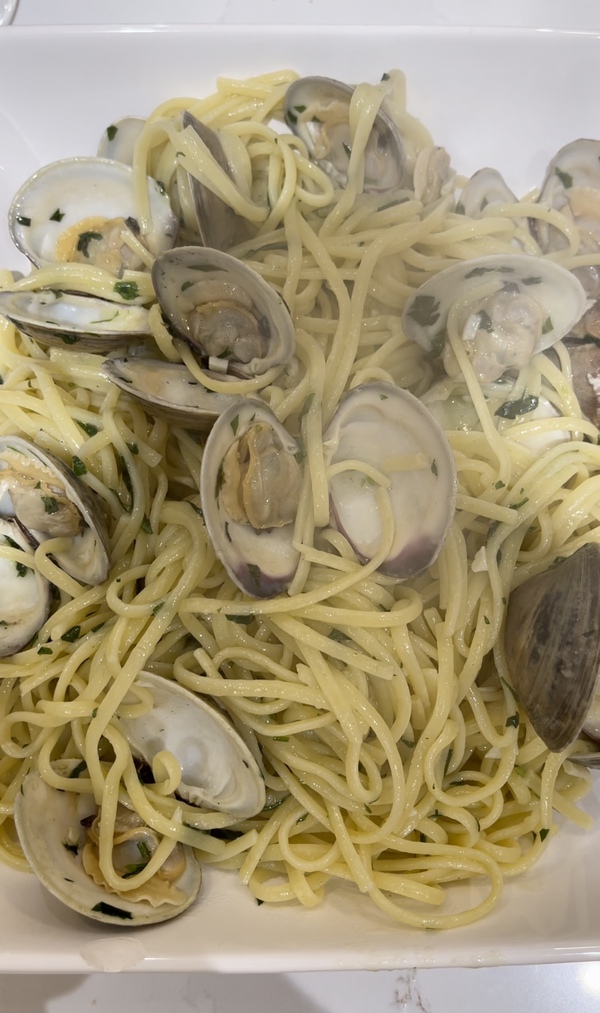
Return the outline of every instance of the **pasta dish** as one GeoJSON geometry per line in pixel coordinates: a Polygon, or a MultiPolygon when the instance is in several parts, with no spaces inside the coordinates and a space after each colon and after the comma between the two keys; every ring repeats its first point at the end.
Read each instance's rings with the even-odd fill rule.
{"type": "Polygon", "coordinates": [[[560,706],[556,742],[541,735],[535,709],[515,682],[523,660],[537,578],[569,585],[560,568],[599,544],[600,450],[596,420],[574,387],[575,360],[565,339],[594,333],[587,317],[600,260],[588,189],[559,158],[550,175],[563,189],[515,197],[494,173],[467,182],[406,107],[401,73],[339,93],[336,83],[282,71],[247,80],[219,79],[213,96],[166,101],[146,119],[109,125],[98,157],[67,160],[41,169],[14,197],[12,239],[34,264],[25,278],[2,272],[0,299],[0,634],[0,855],[15,869],[33,868],[46,887],[85,914],[127,925],[168,918],[192,904],[209,863],[238,876],[259,903],[318,905],[334,880],[352,883],[389,917],[413,928],[451,928],[484,916],[498,903],[505,878],[523,874],[538,860],[564,819],[591,826],[579,803],[589,788],[589,773],[570,757],[591,750],[577,719],[565,744],[560,706]],[[476,884],[466,901],[456,886],[476,884]]]}

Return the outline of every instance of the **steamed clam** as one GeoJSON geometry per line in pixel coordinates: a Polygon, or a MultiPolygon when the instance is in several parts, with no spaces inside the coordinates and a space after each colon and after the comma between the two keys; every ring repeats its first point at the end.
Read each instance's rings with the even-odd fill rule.
{"type": "MultiPolygon", "coordinates": [[[[586,544],[551,568],[528,579],[511,592],[508,602],[504,635],[505,651],[509,674],[519,701],[530,719],[534,729],[551,751],[561,751],[571,744],[586,727],[586,720],[594,697],[600,670],[600,610],[598,606],[598,589],[600,585],[600,545],[593,542],[586,544]]],[[[593,713],[590,728],[596,719],[593,713]]]]}
{"type": "MultiPolygon", "coordinates": [[[[201,881],[201,869],[192,847],[177,843],[147,882],[136,885],[136,875],[144,870],[161,844],[162,835],[143,821],[126,794],[119,795],[110,858],[119,881],[110,883],[103,870],[106,866],[100,834],[102,812],[91,794],[76,791],[76,781],[82,765],[74,760],[55,763],[55,772],[73,781],[72,790],[58,790],[47,783],[36,770],[27,776],[15,805],[15,824],[23,851],[41,883],[66,905],[85,916],[120,925],[140,926],[169,919],[181,913],[196,899],[201,881]]],[[[265,784],[253,754],[226,717],[215,708],[176,683],[148,672],[141,672],[135,684],[150,692],[153,705],[148,712],[134,716],[123,706],[116,716],[118,728],[128,741],[134,755],[151,766],[156,755],[167,749],[178,761],[182,772],[177,797],[199,811],[219,811],[238,821],[256,815],[265,806],[265,784]]],[[[186,822],[191,829],[194,824],[193,808],[186,808],[186,822]]]]}
{"type": "Polygon", "coordinates": [[[357,466],[356,461],[372,466],[385,476],[392,509],[394,529],[391,547],[380,567],[382,572],[402,580],[416,575],[433,563],[441,548],[453,516],[457,481],[451,449],[439,425],[419,400],[405,390],[386,383],[373,383],[356,387],[346,395],[324,434],[325,461],[330,473],[329,484],[331,521],[345,535],[361,560],[369,560],[379,551],[383,529],[375,494],[375,483],[357,466]]]}
{"type": "MultiPolygon", "coordinates": [[[[349,85],[331,78],[312,76],[298,79],[287,88],[284,105],[284,114],[287,126],[305,142],[310,156],[341,187],[346,186],[353,138],[350,123],[350,107],[355,89],[349,85]]],[[[364,189],[365,193],[384,193],[400,188],[403,179],[405,159],[401,140],[394,122],[381,108],[377,113],[365,148],[364,189]]]]}
{"type": "Polygon", "coordinates": [[[24,648],[43,625],[49,615],[51,602],[51,590],[49,582],[34,567],[33,548],[22,529],[14,519],[0,517],[0,548],[18,549],[29,557],[27,563],[0,555],[0,585],[2,589],[2,597],[0,605],[0,657],[10,656],[24,648]]]}
{"type": "Polygon", "coordinates": [[[144,306],[121,304],[88,296],[48,289],[35,291],[0,291],[0,315],[4,316],[23,332],[41,343],[51,347],[61,347],[75,345],[88,351],[106,351],[136,341],[142,340],[151,333],[148,310],[144,306]]]}
{"type": "Polygon", "coordinates": [[[0,437],[0,516],[15,518],[34,546],[49,539],[61,539],[52,555],[58,566],[76,580],[91,585],[101,584],[106,578],[109,570],[109,540],[105,521],[98,504],[92,493],[60,459],[17,436],[0,437]]]}
{"type": "Polygon", "coordinates": [[[202,464],[200,491],[205,522],[216,553],[236,585],[252,597],[267,598],[287,589],[299,564],[299,552],[293,545],[294,527],[302,480],[299,445],[263,402],[252,399],[240,399],[217,420],[207,440],[202,464]]]}
{"type": "Polygon", "coordinates": [[[151,691],[153,703],[152,710],[138,717],[119,715],[119,728],[130,743],[133,753],[150,764],[157,752],[167,749],[176,757],[181,765],[182,779],[176,794],[191,805],[223,812],[237,819],[249,818],[262,810],[265,800],[265,785],[255,758],[226,716],[217,709],[177,683],[148,672],[141,672],[135,684],[151,691]]]}
{"type": "MultiPolygon", "coordinates": [[[[147,884],[121,892],[108,887],[99,862],[98,830],[102,815],[92,795],[55,789],[35,771],[27,775],[15,803],[15,822],[20,844],[32,869],[44,887],[68,907],[89,918],[124,927],[139,927],[169,919],[181,913],[195,901],[201,883],[201,869],[192,848],[177,843],[164,863],[147,884]]],[[[134,882],[136,873],[145,867],[156,851],[162,838],[128,807],[118,804],[112,855],[116,873],[130,886],[134,882]]],[[[76,763],[63,761],[74,769],[76,763]]]]}
{"type": "MultiPolygon", "coordinates": [[[[191,175],[189,179],[196,215],[196,226],[200,241],[204,246],[225,251],[249,238],[252,230],[250,224],[237,213],[206,185],[191,175]]],[[[182,120],[183,128],[191,128],[206,146],[216,163],[227,175],[231,176],[229,165],[218,133],[192,115],[189,111],[184,111],[182,120]]]]}
{"type": "Polygon", "coordinates": [[[142,405],[151,414],[165,419],[175,425],[194,430],[208,431],[217,419],[236,399],[231,396],[211,391],[198,381],[190,372],[185,365],[162,361],[142,356],[112,357],[105,360],[101,368],[105,376],[142,405]]]}
{"type": "Polygon", "coordinates": [[[282,297],[255,272],[236,258],[220,251],[201,247],[182,247],[163,254],[154,263],[152,277],[158,301],[173,333],[187,343],[201,364],[212,372],[246,378],[266,374],[271,368],[282,366],[291,360],[294,351],[295,335],[292,319],[282,297]]]}
{"type": "Polygon", "coordinates": [[[26,181],[16,194],[9,210],[9,229],[15,245],[38,267],[64,262],[82,263],[99,267],[118,277],[128,270],[140,270],[144,266],[137,253],[128,242],[128,235],[138,238],[154,257],[173,246],[177,231],[177,223],[166,194],[156,181],[148,177],[151,228],[141,236],[136,218],[132,168],[120,162],[95,157],[79,157],[52,163],[42,168],[26,181]]]}
{"type": "Polygon", "coordinates": [[[507,185],[503,177],[496,169],[484,167],[473,174],[466,183],[458,199],[457,210],[471,218],[481,218],[486,208],[500,205],[516,203],[517,198],[507,185]]]}
{"type": "MultiPolygon", "coordinates": [[[[562,147],[549,163],[538,200],[540,204],[558,211],[576,226],[580,239],[579,252],[597,252],[600,248],[600,140],[580,138],[562,147]]],[[[543,252],[549,253],[568,247],[568,240],[558,228],[541,218],[531,219],[531,228],[543,252]]],[[[598,268],[591,267],[576,270],[584,286],[591,295],[597,295],[598,268]]]]}
{"type": "Polygon", "coordinates": [[[478,379],[483,382],[497,380],[506,370],[523,368],[537,352],[549,348],[567,334],[584,313],[586,306],[585,291],[573,274],[552,261],[521,254],[487,256],[455,264],[430,278],[407,300],[402,317],[404,332],[412,339],[435,355],[441,355],[445,371],[451,376],[460,375],[461,371],[454,352],[447,339],[446,327],[453,305],[458,307],[457,326],[466,354],[478,379]]]}

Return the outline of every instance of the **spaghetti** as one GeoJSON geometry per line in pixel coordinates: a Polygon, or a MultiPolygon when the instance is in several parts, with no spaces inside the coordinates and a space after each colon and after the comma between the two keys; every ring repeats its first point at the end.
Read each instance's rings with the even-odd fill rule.
{"type": "MultiPolygon", "coordinates": [[[[26,866],[13,832],[14,801],[28,772],[36,767],[54,788],[92,792],[101,808],[100,864],[108,886],[125,894],[152,876],[156,861],[126,880],[112,864],[113,821],[118,799],[127,796],[143,820],[165,838],[160,857],[177,841],[194,847],[202,862],[235,871],[260,902],[320,904],[332,880],[352,882],[388,916],[410,927],[444,928],[463,925],[490,912],[501,895],[503,880],[530,869],[556,830],[555,813],[588,828],[591,820],[576,806],[589,787],[586,774],[563,754],[548,753],[513,696],[500,635],[510,587],[599,536],[600,450],[595,426],[583,419],[572,389],[568,356],[557,346],[557,363],[539,354],[515,378],[511,398],[527,391],[544,395],[560,413],[548,419],[499,419],[493,414],[462,348],[456,319],[449,319],[449,338],[476,422],[447,432],[460,480],[456,514],[440,557],[423,575],[403,584],[378,572],[391,522],[385,524],[379,553],[361,565],[344,536],[328,525],[327,481],[320,437],[346,389],[380,379],[424,396],[433,383],[431,358],[403,334],[399,311],[421,281],[458,260],[511,251],[516,240],[533,256],[543,255],[522,220],[542,217],[561,229],[570,243],[558,259],[568,268],[600,259],[578,254],[577,230],[561,215],[527,199],[470,219],[456,212],[452,177],[431,194],[423,184],[388,195],[363,194],[364,149],[375,113],[384,100],[406,140],[410,167],[426,165],[432,139],[406,111],[399,74],[375,89],[364,85],[352,107],[354,138],[346,188],[337,190],[295,136],[281,131],[283,96],[295,74],[280,72],[245,81],[220,80],[214,96],[166,102],[149,117],[136,145],[134,171],[142,237],[148,225],[147,173],[171,190],[186,172],[201,180],[258,231],[232,250],[282,294],[298,329],[294,368],[263,380],[215,380],[174,344],[155,305],[150,316],[156,355],[184,363],[210,389],[239,396],[260,394],[282,422],[298,429],[304,441],[307,467],[294,534],[302,559],[289,593],[265,601],[244,597],[227,576],[207,537],[197,498],[203,446],[194,434],[151,415],[103,377],[101,355],[70,349],[47,349],[4,320],[0,329],[0,434],[19,434],[68,462],[79,461],[82,480],[102,503],[109,519],[111,571],[99,587],[82,586],[53,563],[51,542],[35,550],[35,566],[57,588],[55,606],[33,644],[0,662],[0,854],[17,869],[26,866]],[[176,795],[180,775],[174,757],[162,757],[151,783],[142,783],[114,714],[152,704],[135,682],[142,669],[170,678],[224,708],[261,761],[269,801],[261,814],[245,821],[191,807],[176,795]],[[235,166],[234,181],[217,165],[204,144],[180,123],[183,109],[222,133],[235,166]],[[528,448],[527,437],[560,433],[565,436],[540,454],[528,448]],[[66,758],[86,764],[78,780],[60,774],[55,761],[66,758]],[[477,899],[454,894],[463,882],[484,884],[477,899]]],[[[115,299],[113,275],[87,264],[43,267],[17,283],[6,273],[1,284],[14,289],[70,288],[115,299]]],[[[126,272],[142,304],[155,301],[148,273],[126,272]]],[[[13,558],[14,550],[0,546],[0,557],[13,558]]]]}

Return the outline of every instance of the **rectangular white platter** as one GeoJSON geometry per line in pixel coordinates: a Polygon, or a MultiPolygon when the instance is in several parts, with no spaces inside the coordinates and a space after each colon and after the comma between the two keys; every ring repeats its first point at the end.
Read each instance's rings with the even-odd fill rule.
{"type": "MultiPolygon", "coordinates": [[[[391,67],[403,68],[408,78],[409,107],[452,154],[454,167],[467,175],[486,164],[499,168],[519,195],[540,183],[547,161],[562,144],[579,136],[600,137],[600,35],[557,31],[373,27],[275,27],[259,26],[152,28],[14,28],[0,31],[0,222],[19,184],[38,167],[60,157],[92,154],[105,127],[123,114],[147,115],[160,101],[175,95],[201,96],[212,89],[217,75],[245,76],[285,66],[347,80],[376,80],[391,67]]],[[[361,895],[343,886],[333,886],[320,909],[258,906],[231,874],[208,869],[199,902],[179,919],[140,931],[123,931],[87,921],[60,906],[31,877],[0,867],[0,972],[80,973],[92,970],[266,972],[512,964],[600,958],[600,825],[588,835],[573,827],[563,827],[534,871],[507,884],[499,907],[481,923],[445,933],[415,931],[391,924],[361,895]]],[[[22,267],[4,226],[0,226],[0,265],[22,267]]],[[[596,816],[600,806],[593,795],[588,809],[596,816]]]]}

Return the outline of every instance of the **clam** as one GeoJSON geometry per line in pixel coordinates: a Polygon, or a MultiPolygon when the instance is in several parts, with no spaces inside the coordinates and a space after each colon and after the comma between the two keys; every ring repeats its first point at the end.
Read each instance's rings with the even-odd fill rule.
{"type": "Polygon", "coordinates": [[[23,531],[14,519],[0,517],[0,547],[8,547],[21,550],[31,557],[31,565],[0,556],[0,657],[5,657],[16,653],[25,647],[46,621],[50,611],[51,597],[50,583],[35,569],[33,555],[33,547],[23,531]]]}
{"type": "Polygon", "coordinates": [[[76,345],[89,351],[106,351],[143,338],[151,333],[148,311],[142,306],[121,304],[97,298],[49,289],[34,291],[0,291],[0,314],[8,319],[21,331],[38,341],[50,347],[63,347],[67,345],[76,345]]]}
{"type": "Polygon", "coordinates": [[[362,561],[370,560],[379,550],[382,534],[382,523],[376,499],[376,485],[364,472],[354,467],[357,461],[370,465],[387,477],[394,522],[393,542],[387,556],[380,568],[382,572],[402,580],[416,575],[433,563],[441,548],[454,514],[457,480],[451,449],[439,425],[421,402],[407,391],[386,383],[373,383],[356,387],[346,395],[324,434],[325,463],[328,468],[348,462],[347,469],[339,469],[329,479],[331,521],[346,537],[362,561]]]}
{"type": "MultiPolygon", "coordinates": [[[[526,393],[514,394],[514,383],[507,378],[484,384],[481,389],[496,425],[503,421],[502,434],[504,438],[513,439],[512,427],[542,419],[560,417],[560,413],[549,400],[541,394],[533,396],[526,393]]],[[[481,430],[481,423],[466,383],[459,379],[446,377],[433,385],[422,397],[423,402],[444,430],[456,430],[467,432],[481,430]]],[[[519,435],[516,442],[537,454],[571,438],[571,434],[565,429],[545,432],[532,432],[527,435],[519,435]]]]}
{"type": "MultiPolygon", "coordinates": [[[[44,887],[69,908],[89,918],[124,927],[139,927],[173,918],[185,910],[196,899],[201,883],[201,869],[192,848],[177,843],[166,861],[147,883],[123,892],[109,889],[99,866],[98,831],[102,815],[91,795],[75,791],[55,790],[35,771],[27,775],[15,802],[15,822],[20,844],[30,866],[44,887]]],[[[160,835],[144,823],[135,811],[119,804],[113,842],[113,862],[117,873],[126,879],[133,878],[147,864],[160,843],[160,835]]],[[[77,763],[65,761],[73,769],[77,763]]]]}
{"type": "Polygon", "coordinates": [[[496,169],[485,167],[474,173],[466,183],[458,199],[457,210],[463,213],[468,217],[477,219],[481,217],[486,208],[490,206],[517,203],[517,198],[507,185],[503,177],[496,169]]]}
{"type": "Polygon", "coordinates": [[[575,740],[584,727],[594,695],[600,670],[600,609],[598,605],[598,589],[600,585],[600,544],[588,543],[549,569],[528,579],[511,592],[508,602],[504,634],[504,642],[508,671],[519,702],[527,714],[536,732],[551,751],[562,751],[575,740]]]}
{"type": "Polygon", "coordinates": [[[404,332],[412,339],[435,355],[442,355],[445,371],[452,376],[461,374],[458,362],[446,338],[446,325],[451,308],[458,302],[461,310],[457,325],[468,357],[478,379],[483,382],[497,380],[506,370],[523,368],[536,353],[552,346],[568,333],[585,311],[586,297],[582,286],[572,273],[550,260],[515,253],[507,255],[493,255],[455,264],[430,278],[407,300],[402,317],[404,332]]]}
{"type": "Polygon", "coordinates": [[[565,342],[571,360],[572,378],[572,385],[580,406],[583,416],[595,425],[600,427],[600,342],[594,337],[587,340],[569,340],[565,342]]]}
{"type": "Polygon", "coordinates": [[[109,540],[105,522],[97,501],[91,492],[63,462],[48,451],[43,451],[21,437],[5,436],[0,439],[0,515],[14,518],[35,545],[52,538],[66,539],[67,545],[52,554],[57,565],[76,580],[93,585],[102,583],[109,574],[109,540]]]}
{"type": "MultiPolygon", "coordinates": [[[[235,245],[248,239],[252,233],[251,225],[240,216],[224,201],[203,183],[190,175],[189,180],[196,210],[197,228],[201,243],[210,248],[226,251],[235,245]]],[[[217,132],[200,121],[186,110],[183,114],[183,128],[191,128],[206,146],[218,166],[231,177],[232,176],[225,153],[217,132]]]]}
{"type": "Polygon", "coordinates": [[[26,181],[15,196],[9,210],[9,230],[14,243],[36,266],[41,267],[60,262],[76,262],[100,267],[119,277],[127,270],[140,270],[144,265],[126,241],[128,233],[135,234],[155,257],[172,246],[176,238],[177,224],[164,189],[149,176],[147,181],[151,220],[151,229],[140,236],[133,185],[133,170],[120,162],[96,157],[80,157],[61,160],[45,166],[26,181]]]}
{"type": "Polygon", "coordinates": [[[223,812],[237,819],[248,819],[261,811],[265,803],[265,785],[259,768],[250,750],[224,714],[179,684],[148,672],[141,672],[135,684],[151,691],[153,702],[152,710],[138,717],[119,715],[119,727],[129,742],[134,754],[151,764],[154,756],[162,750],[169,750],[181,764],[182,778],[177,794],[189,804],[223,812]]]}
{"type": "Polygon", "coordinates": [[[273,367],[285,365],[293,356],[295,341],[294,326],[288,310],[281,296],[254,271],[237,259],[221,251],[199,247],[182,247],[165,253],[154,262],[152,278],[161,309],[173,332],[190,346],[201,365],[217,374],[248,378],[264,374],[273,367]]]}
{"type": "MultiPolygon", "coordinates": [[[[346,186],[353,138],[350,122],[350,107],[355,88],[342,82],[324,77],[312,76],[298,79],[289,86],[285,95],[284,110],[285,121],[292,131],[304,141],[310,156],[341,187],[346,186]]],[[[364,191],[368,193],[385,193],[399,188],[402,184],[405,160],[401,139],[392,119],[381,108],[377,113],[365,148],[364,191]]]]}
{"type": "Polygon", "coordinates": [[[105,376],[142,405],[151,415],[163,418],[175,425],[199,431],[208,431],[218,417],[237,399],[231,396],[214,392],[203,386],[183,364],[162,361],[141,356],[131,357],[112,357],[105,360],[101,368],[105,376]]]}
{"type": "Polygon", "coordinates": [[[299,446],[264,403],[253,399],[241,399],[217,419],[206,442],[201,471],[200,490],[205,523],[215,551],[233,581],[251,597],[269,598],[285,590],[291,582],[299,564],[299,553],[293,544],[294,526],[302,479],[299,446]]]}
{"type": "MultiPolygon", "coordinates": [[[[600,140],[580,138],[562,147],[550,162],[539,195],[538,202],[546,207],[558,211],[577,227],[580,239],[579,253],[597,253],[600,249],[600,140]]],[[[544,253],[550,253],[567,248],[568,242],[561,230],[543,219],[531,218],[530,223],[531,230],[544,253]]],[[[600,298],[600,274],[597,265],[577,268],[573,271],[582,283],[588,295],[593,298],[600,298]]]]}
{"type": "Polygon", "coordinates": [[[129,116],[118,120],[107,127],[102,136],[98,146],[97,154],[98,158],[105,158],[124,163],[129,166],[133,165],[135,145],[142,132],[146,122],[142,117],[129,116]]]}

